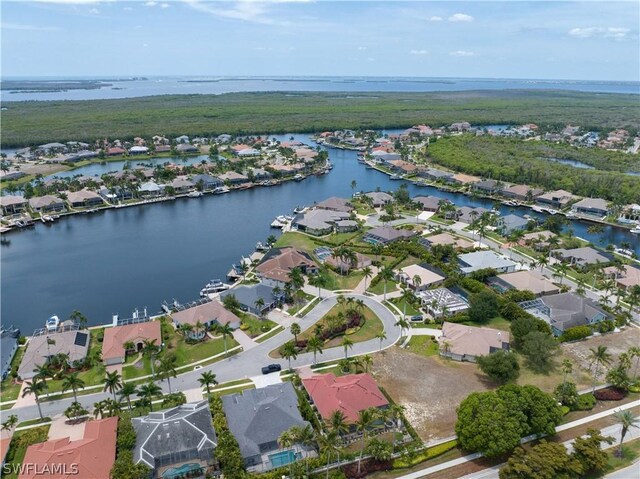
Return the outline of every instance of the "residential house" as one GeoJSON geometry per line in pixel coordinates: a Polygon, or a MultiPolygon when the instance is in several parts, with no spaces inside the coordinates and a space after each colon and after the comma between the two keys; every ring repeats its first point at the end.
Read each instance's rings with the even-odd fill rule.
{"type": "Polygon", "coordinates": [[[564,249],[564,248],[552,250],[551,255],[558,259],[578,268],[583,268],[587,266],[602,263],[610,263],[613,259],[610,253],[601,252],[591,247],[580,247],[582,248],[564,249]]]}
{"type": "Polygon", "coordinates": [[[129,148],[128,152],[132,155],[146,154],[149,152],[149,148],[145,146],[134,146],[130,148],[129,148]]]}
{"type": "Polygon", "coordinates": [[[223,185],[223,181],[216,177],[211,175],[205,174],[192,175],[191,179],[192,183],[202,191],[205,192],[213,191],[214,189],[223,185]]]}
{"type": "Polygon", "coordinates": [[[500,274],[490,279],[491,285],[504,292],[508,290],[515,289],[522,291],[529,291],[533,293],[537,296],[556,294],[560,292],[560,288],[544,276],[541,272],[534,270],[522,270],[522,271],[500,274]]]}
{"type": "Polygon", "coordinates": [[[233,329],[239,329],[241,321],[235,314],[225,308],[221,302],[214,300],[199,305],[176,312],[171,314],[172,321],[178,328],[186,323],[190,325],[194,328],[186,334],[192,339],[199,340],[205,337],[206,333],[206,328],[210,328],[216,325],[228,325],[233,329]],[[198,322],[203,328],[197,328],[198,322]]]}
{"type": "Polygon", "coordinates": [[[104,331],[104,336],[102,346],[102,360],[106,366],[117,364],[121,364],[125,362],[127,352],[133,353],[137,353],[143,350],[145,340],[151,341],[155,341],[155,345],[162,346],[161,325],[159,321],[148,321],[144,322],[106,328],[104,331]],[[126,347],[128,343],[132,343],[132,349],[128,351],[126,347]]]}
{"type": "Polygon", "coordinates": [[[552,238],[557,236],[555,233],[545,230],[542,231],[529,233],[523,235],[520,241],[520,244],[530,246],[537,251],[542,251],[549,247],[549,240],[552,238]]]}
{"type": "Polygon", "coordinates": [[[496,220],[496,230],[503,236],[508,236],[517,231],[525,231],[529,223],[527,219],[521,217],[513,214],[508,214],[508,215],[500,217],[496,220]]]}
{"type": "Polygon", "coordinates": [[[19,344],[18,342],[20,331],[16,329],[12,329],[8,330],[0,330],[0,379],[2,380],[6,379],[11,370],[11,363],[18,348],[19,344]]]}
{"type": "Polygon", "coordinates": [[[28,202],[25,198],[21,196],[8,195],[0,196],[0,206],[2,215],[11,215],[18,214],[22,213],[25,209],[28,202]]]}
{"type": "Polygon", "coordinates": [[[536,197],[535,200],[537,203],[550,206],[556,209],[562,209],[578,199],[578,197],[567,191],[563,190],[557,190],[542,194],[536,197]]]}
{"type": "Polygon", "coordinates": [[[438,288],[434,289],[421,291],[417,295],[420,299],[423,306],[433,318],[444,317],[464,311],[468,309],[469,305],[464,296],[446,288],[438,288]]]}
{"type": "Polygon", "coordinates": [[[371,258],[358,252],[354,252],[355,256],[355,261],[352,263],[342,258],[331,256],[327,256],[324,262],[331,265],[337,269],[347,272],[352,269],[356,270],[364,268],[372,264],[371,258]]]}
{"type": "Polygon", "coordinates": [[[357,421],[359,412],[369,408],[385,409],[389,407],[389,402],[379,388],[370,374],[353,374],[337,377],[332,373],[314,375],[301,380],[304,387],[323,420],[328,421],[334,411],[341,411],[347,422],[352,424],[357,421]]]}
{"type": "Polygon", "coordinates": [[[471,189],[477,191],[487,194],[492,194],[498,191],[498,182],[494,180],[489,179],[487,180],[482,180],[472,184],[471,189]]]}
{"type": "Polygon", "coordinates": [[[58,212],[63,211],[66,207],[65,201],[60,198],[50,195],[46,195],[39,197],[33,197],[29,199],[29,205],[31,209],[35,212],[43,213],[54,212],[58,212]]]}
{"type": "Polygon", "coordinates": [[[346,220],[340,220],[335,222],[335,229],[336,233],[345,233],[357,231],[359,227],[358,222],[354,220],[350,220],[344,219],[346,220]]]}
{"type": "Polygon", "coordinates": [[[260,264],[255,268],[255,272],[261,279],[264,284],[271,286],[283,288],[290,280],[290,273],[292,269],[297,268],[304,274],[314,274],[318,269],[317,265],[308,253],[290,247],[285,248],[275,248],[270,250],[263,258],[260,264]]]}
{"type": "Polygon", "coordinates": [[[453,219],[457,221],[470,224],[477,220],[484,214],[491,212],[485,208],[479,207],[474,207],[462,206],[455,211],[451,213],[447,213],[447,219],[453,219]]]}
{"type": "Polygon", "coordinates": [[[349,201],[345,199],[336,197],[331,197],[315,205],[316,209],[321,209],[342,212],[350,213],[353,209],[353,207],[349,201]]]}
{"type": "Polygon", "coordinates": [[[396,277],[397,281],[405,284],[416,292],[425,290],[435,285],[441,284],[445,279],[445,277],[441,271],[425,263],[421,264],[408,265],[402,268],[397,272],[396,277]]]}
{"type": "Polygon", "coordinates": [[[256,181],[261,181],[268,180],[272,178],[272,174],[264,169],[260,168],[253,168],[251,171],[256,181]]]}
{"type": "Polygon", "coordinates": [[[402,229],[398,229],[388,226],[380,226],[372,229],[366,232],[363,238],[363,241],[373,244],[386,244],[403,239],[408,239],[414,237],[417,233],[411,230],[402,229]]]}
{"type": "Polygon", "coordinates": [[[197,402],[188,403],[169,409],[152,412],[146,416],[133,418],[132,422],[136,433],[136,443],[133,453],[134,464],[142,463],[151,468],[153,478],[200,477],[213,473],[215,462],[214,452],[217,445],[217,438],[213,425],[208,399],[197,402]]]}
{"type": "Polygon", "coordinates": [[[443,201],[448,201],[436,196],[417,196],[412,199],[414,203],[418,204],[422,211],[437,212],[442,204],[443,201]]]}
{"type": "Polygon", "coordinates": [[[283,465],[279,458],[284,454],[290,453],[293,460],[297,455],[290,449],[282,448],[278,440],[283,433],[293,427],[304,428],[310,424],[302,418],[298,408],[298,398],[291,382],[285,382],[256,389],[247,389],[241,392],[222,396],[223,406],[229,429],[237,440],[245,466],[252,472],[261,472],[283,465]]]}
{"type": "Polygon", "coordinates": [[[138,189],[139,195],[146,198],[155,197],[159,197],[164,195],[164,191],[165,185],[160,185],[153,181],[148,182],[142,183],[138,189]]]}
{"type": "Polygon", "coordinates": [[[485,356],[497,351],[508,351],[510,348],[510,336],[509,332],[483,327],[473,327],[461,324],[444,322],[442,328],[442,334],[438,339],[441,355],[459,361],[464,361],[475,362],[479,356],[485,356]]]}
{"type": "Polygon", "coordinates": [[[218,178],[226,184],[227,183],[234,185],[245,183],[249,181],[248,177],[242,174],[238,173],[234,171],[228,171],[228,172],[218,176],[218,178]]]}
{"type": "MultiPolygon", "coordinates": [[[[315,208],[308,211],[296,215],[292,221],[291,226],[293,230],[303,231],[311,235],[320,236],[326,235],[332,233],[337,226],[337,223],[344,221],[349,221],[351,215],[347,212],[315,208]]],[[[346,225],[342,225],[343,227],[347,226],[350,229],[351,222],[346,225]]]]}
{"type": "Polygon", "coordinates": [[[411,174],[416,173],[418,167],[414,164],[401,159],[397,160],[386,161],[391,168],[393,172],[394,171],[403,174],[411,174]]]}
{"type": "Polygon", "coordinates": [[[23,467],[18,475],[18,479],[33,479],[47,477],[54,479],[59,479],[75,477],[85,479],[105,479],[111,477],[110,472],[116,458],[116,444],[118,417],[110,417],[105,419],[95,420],[90,420],[85,423],[83,434],[80,439],[72,440],[68,437],[50,440],[30,445],[27,449],[22,462],[23,467]]]}
{"type": "Polygon", "coordinates": [[[418,172],[419,176],[427,178],[434,181],[449,181],[454,175],[454,173],[432,168],[422,169],[418,172]]]}
{"type": "Polygon", "coordinates": [[[559,336],[568,329],[579,326],[592,326],[610,317],[608,313],[601,308],[599,304],[588,298],[580,296],[572,292],[558,294],[541,297],[531,301],[526,301],[518,304],[527,312],[543,320],[550,325],[555,336],[559,336]]]}
{"type": "Polygon", "coordinates": [[[74,362],[84,360],[88,352],[90,336],[88,330],[73,330],[39,335],[31,337],[28,342],[18,370],[18,375],[24,380],[31,380],[35,374],[34,370],[37,366],[45,364],[51,357],[60,353],[64,353],[69,355],[69,362],[73,365],[74,362]]]}
{"type": "Polygon", "coordinates": [[[452,245],[456,249],[469,249],[474,247],[474,242],[463,237],[457,237],[445,232],[426,237],[422,237],[418,240],[420,244],[430,249],[433,245],[452,245]]]}
{"type": "Polygon", "coordinates": [[[451,183],[458,185],[469,185],[477,182],[481,179],[475,176],[463,174],[461,173],[457,173],[445,180],[451,183]]]}
{"type": "Polygon", "coordinates": [[[515,271],[516,265],[514,262],[492,251],[477,251],[474,252],[463,254],[458,257],[459,267],[463,274],[468,275],[476,271],[484,269],[493,269],[500,273],[506,273],[515,271]]]}
{"type": "Polygon", "coordinates": [[[106,153],[109,156],[114,156],[123,155],[127,152],[124,148],[118,147],[109,147],[111,148],[107,148],[106,153]]]}
{"type": "Polygon", "coordinates": [[[530,201],[534,198],[542,194],[543,190],[538,188],[534,188],[527,185],[512,185],[502,189],[501,194],[506,197],[514,199],[520,201],[530,201]]]}
{"type": "Polygon", "coordinates": [[[176,151],[181,154],[190,153],[195,153],[199,152],[199,150],[196,146],[189,144],[184,143],[186,144],[178,144],[176,147],[176,151]]]}
{"type": "Polygon", "coordinates": [[[250,312],[256,315],[260,316],[272,309],[282,302],[284,295],[282,291],[278,292],[274,287],[260,283],[261,284],[245,285],[235,287],[231,290],[223,291],[220,296],[221,300],[232,294],[240,304],[242,309],[250,312]],[[256,305],[261,298],[263,306],[256,305]]]}
{"type": "Polygon", "coordinates": [[[176,138],[175,139],[176,144],[180,145],[181,144],[188,144],[190,140],[188,136],[187,135],[183,135],[176,138]]]}
{"type": "Polygon", "coordinates": [[[67,200],[71,206],[75,208],[82,207],[91,207],[104,205],[104,201],[100,195],[93,191],[85,189],[74,192],[67,192],[67,200]]]}
{"type": "Polygon", "coordinates": [[[174,188],[176,194],[184,194],[189,192],[193,190],[195,185],[184,177],[177,177],[168,185],[174,188]]]}
{"type": "Polygon", "coordinates": [[[618,270],[615,266],[605,268],[603,271],[605,275],[612,279],[616,282],[617,287],[626,290],[635,285],[640,285],[640,268],[627,264],[622,266],[622,270],[618,270]]]}
{"type": "Polygon", "coordinates": [[[387,193],[383,192],[368,192],[363,195],[370,199],[373,206],[377,208],[384,206],[389,203],[393,202],[393,196],[387,193]]]}
{"type": "Polygon", "coordinates": [[[576,213],[591,216],[602,217],[607,216],[610,212],[609,204],[606,200],[599,198],[585,198],[571,205],[571,210],[576,213]]]}

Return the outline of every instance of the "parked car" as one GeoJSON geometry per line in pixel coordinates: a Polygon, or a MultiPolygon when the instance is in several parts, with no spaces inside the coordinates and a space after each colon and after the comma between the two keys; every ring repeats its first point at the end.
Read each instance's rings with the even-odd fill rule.
{"type": "Polygon", "coordinates": [[[270,364],[270,365],[263,367],[262,368],[262,374],[269,374],[273,372],[281,371],[281,366],[278,364],[270,364]]]}

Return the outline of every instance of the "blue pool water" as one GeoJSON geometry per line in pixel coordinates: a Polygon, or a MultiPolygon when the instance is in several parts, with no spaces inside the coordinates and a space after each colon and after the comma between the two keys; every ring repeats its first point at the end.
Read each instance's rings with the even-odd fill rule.
{"type": "Polygon", "coordinates": [[[197,463],[188,463],[176,468],[170,468],[165,471],[161,476],[166,479],[170,479],[175,477],[179,477],[189,472],[201,470],[202,466],[197,463]]]}
{"type": "Polygon", "coordinates": [[[282,451],[269,455],[269,459],[273,468],[275,468],[283,466],[293,462],[296,460],[296,453],[292,450],[288,450],[286,451],[282,451]]]}

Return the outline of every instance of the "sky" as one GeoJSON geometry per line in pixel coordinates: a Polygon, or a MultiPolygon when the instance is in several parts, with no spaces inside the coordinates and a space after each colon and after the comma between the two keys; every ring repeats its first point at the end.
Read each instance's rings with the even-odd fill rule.
{"type": "Polygon", "coordinates": [[[639,35],[640,1],[617,1],[556,2],[548,1],[406,1],[361,1],[249,0],[227,1],[184,0],[146,1],[43,0],[35,1],[2,0],[1,6],[1,77],[95,77],[166,76],[390,76],[601,80],[640,81],[640,46],[639,35]]]}

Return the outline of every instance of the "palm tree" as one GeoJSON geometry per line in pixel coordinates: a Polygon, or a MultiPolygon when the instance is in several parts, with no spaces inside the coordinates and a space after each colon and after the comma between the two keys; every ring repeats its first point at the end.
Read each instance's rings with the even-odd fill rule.
{"type": "Polygon", "coordinates": [[[94,403],[93,408],[93,412],[95,420],[96,419],[100,416],[101,418],[105,418],[105,400],[94,403]]]}
{"type": "Polygon", "coordinates": [[[130,383],[123,383],[122,387],[118,393],[122,398],[126,398],[129,410],[130,408],[131,410],[131,396],[137,393],[138,392],[135,385],[134,384],[129,382],[130,383]]]}
{"type": "Polygon", "coordinates": [[[312,276],[309,279],[309,283],[310,285],[318,288],[318,297],[322,299],[321,293],[321,289],[326,283],[326,277],[320,274],[317,274],[312,276]]]}
{"type": "Polygon", "coordinates": [[[405,289],[402,294],[401,298],[403,301],[403,319],[406,320],[406,310],[407,304],[411,302],[414,298],[413,294],[409,289],[405,289]]]}
{"type": "Polygon", "coordinates": [[[384,301],[386,301],[387,289],[387,282],[393,278],[393,271],[389,268],[385,266],[380,270],[380,274],[379,272],[381,278],[384,282],[384,298],[383,296],[384,301]]]}
{"type": "Polygon", "coordinates": [[[74,372],[64,376],[62,386],[62,391],[63,393],[69,389],[72,389],[73,392],[74,402],[78,402],[77,397],[77,389],[84,389],[85,385],[84,381],[79,377],[79,372],[74,372]]]}
{"type": "Polygon", "coordinates": [[[150,362],[152,373],[152,377],[155,377],[155,360],[160,349],[160,347],[154,343],[157,341],[155,340],[144,339],[143,342],[142,353],[144,357],[150,357],[150,362]]]}
{"type": "Polygon", "coordinates": [[[354,344],[352,340],[349,338],[345,336],[342,341],[341,345],[344,349],[345,353],[345,359],[348,359],[348,349],[352,349],[354,344]]]}
{"type": "Polygon", "coordinates": [[[357,188],[357,183],[355,179],[353,180],[352,180],[350,185],[352,190],[352,194],[355,193],[355,189],[357,188]]]}
{"type": "Polygon", "coordinates": [[[293,334],[295,342],[297,343],[297,335],[301,333],[301,328],[299,324],[294,322],[294,323],[291,324],[290,329],[291,334],[293,334]]]}
{"type": "Polygon", "coordinates": [[[316,364],[317,362],[316,357],[318,353],[323,354],[323,342],[318,336],[314,336],[308,340],[307,345],[307,351],[313,352],[313,363],[316,364]]]}
{"type": "Polygon", "coordinates": [[[563,281],[570,269],[569,266],[566,262],[560,262],[556,267],[558,274],[560,277],[560,285],[562,285],[563,281]]]}
{"type": "Polygon", "coordinates": [[[628,349],[629,358],[631,359],[635,358],[634,377],[634,379],[637,378],[638,371],[638,367],[640,363],[640,347],[636,346],[634,346],[628,349]]]}
{"type": "MultiPolygon", "coordinates": [[[[294,439],[291,430],[286,430],[282,432],[277,441],[279,446],[283,449],[287,449],[292,447],[294,443],[294,439]]],[[[289,463],[290,474],[289,472],[289,477],[293,477],[291,470],[293,461],[289,463]]]]}
{"type": "Polygon", "coordinates": [[[282,347],[282,352],[281,350],[282,357],[288,360],[289,365],[288,369],[291,370],[291,359],[297,359],[298,352],[296,346],[292,341],[287,341],[282,347]]]}
{"type": "Polygon", "coordinates": [[[263,298],[259,297],[255,302],[254,305],[256,310],[257,310],[259,317],[263,317],[263,313],[262,312],[265,305],[265,302],[263,298]]]}
{"type": "Polygon", "coordinates": [[[373,359],[370,355],[366,354],[361,358],[364,369],[364,371],[368,373],[373,363],[373,359]]]}
{"type": "Polygon", "coordinates": [[[122,388],[122,378],[120,374],[116,371],[107,372],[104,380],[105,385],[103,391],[108,391],[112,393],[114,401],[116,400],[116,392],[122,388]]]}
{"type": "Polygon", "coordinates": [[[340,436],[349,432],[349,426],[346,421],[346,417],[341,410],[335,410],[330,414],[328,422],[332,430],[336,432],[340,436]]]}
{"type": "Polygon", "coordinates": [[[171,354],[166,354],[161,357],[158,371],[161,379],[162,380],[166,379],[168,383],[169,390],[169,394],[172,393],[170,380],[172,377],[176,379],[177,373],[175,367],[176,359],[175,355],[171,354]]]}
{"type": "Polygon", "coordinates": [[[150,410],[153,411],[153,405],[152,399],[162,395],[162,391],[160,387],[155,383],[150,381],[149,383],[141,385],[137,394],[143,399],[147,400],[150,406],[150,410]]]}
{"type": "Polygon", "coordinates": [[[544,255],[540,255],[537,260],[537,264],[541,267],[540,268],[541,273],[546,265],[547,266],[549,264],[549,260],[548,256],[544,255]]]}
{"type": "Polygon", "coordinates": [[[225,352],[225,356],[228,355],[227,341],[227,337],[232,336],[233,334],[233,330],[229,324],[227,323],[228,324],[220,325],[216,324],[215,326],[215,330],[217,334],[222,335],[224,343],[225,352]]]}
{"type": "Polygon", "coordinates": [[[216,379],[216,375],[210,371],[206,371],[201,374],[201,376],[198,380],[201,385],[202,386],[206,387],[207,392],[207,396],[211,395],[210,394],[210,386],[212,385],[216,385],[219,383],[216,379]]]}
{"type": "Polygon", "coordinates": [[[18,421],[18,416],[14,414],[11,414],[6,421],[2,423],[2,430],[6,430],[10,431],[12,429],[17,425],[18,421]]]}
{"type": "Polygon", "coordinates": [[[197,336],[199,336],[200,332],[204,331],[205,328],[203,324],[200,320],[197,320],[196,323],[193,328],[197,336]]]}
{"type": "Polygon", "coordinates": [[[634,285],[629,288],[627,297],[628,309],[629,314],[634,307],[640,304],[640,285],[634,285]]]}
{"type": "Polygon", "coordinates": [[[570,360],[566,359],[564,359],[562,363],[561,368],[563,375],[563,392],[565,387],[567,380],[568,375],[572,373],[572,364],[570,360]]]}
{"type": "Polygon", "coordinates": [[[366,267],[362,269],[363,276],[365,281],[364,289],[365,293],[367,289],[367,280],[372,277],[373,273],[372,268],[368,266],[366,266],[366,267]]]}
{"type": "Polygon", "coordinates": [[[36,376],[30,381],[32,382],[26,381],[25,386],[22,391],[22,398],[30,394],[34,394],[39,413],[41,419],[44,419],[42,413],[39,398],[40,396],[47,388],[46,382],[36,376]]]}
{"type": "Polygon", "coordinates": [[[420,276],[416,274],[412,279],[412,283],[414,287],[414,288],[417,292],[422,283],[421,277],[420,276]]]}
{"type": "Polygon", "coordinates": [[[375,337],[379,340],[379,349],[381,352],[382,348],[382,345],[383,341],[387,339],[387,336],[384,330],[377,333],[375,337]]]}
{"type": "Polygon", "coordinates": [[[607,351],[607,347],[600,345],[595,349],[590,347],[590,353],[589,357],[592,365],[595,365],[595,368],[593,378],[593,387],[592,392],[595,392],[595,384],[597,379],[599,366],[601,365],[606,365],[610,364],[612,358],[610,353],[607,351]]]}
{"type": "Polygon", "coordinates": [[[634,415],[629,409],[624,411],[620,410],[613,414],[617,421],[621,426],[621,435],[620,440],[619,447],[616,453],[617,457],[622,457],[622,447],[625,435],[626,435],[629,429],[634,427],[636,428],[640,427],[638,419],[634,415]]]}
{"type": "Polygon", "coordinates": [[[406,319],[399,319],[394,325],[400,327],[401,331],[401,336],[403,335],[403,331],[406,329],[408,330],[410,326],[406,319]]]}
{"type": "Polygon", "coordinates": [[[362,456],[364,452],[365,445],[367,441],[367,437],[368,431],[373,424],[376,419],[377,415],[377,410],[374,408],[368,408],[358,412],[358,418],[356,421],[356,426],[357,430],[361,432],[363,436],[362,447],[358,460],[358,473],[360,472],[360,468],[362,456]]]}
{"type": "Polygon", "coordinates": [[[331,459],[331,455],[334,451],[337,455],[337,462],[339,462],[339,455],[340,449],[338,445],[339,435],[334,429],[328,431],[325,435],[320,435],[319,438],[323,450],[326,451],[327,458],[326,475],[326,479],[330,478],[329,477],[329,467],[331,459]]]}

